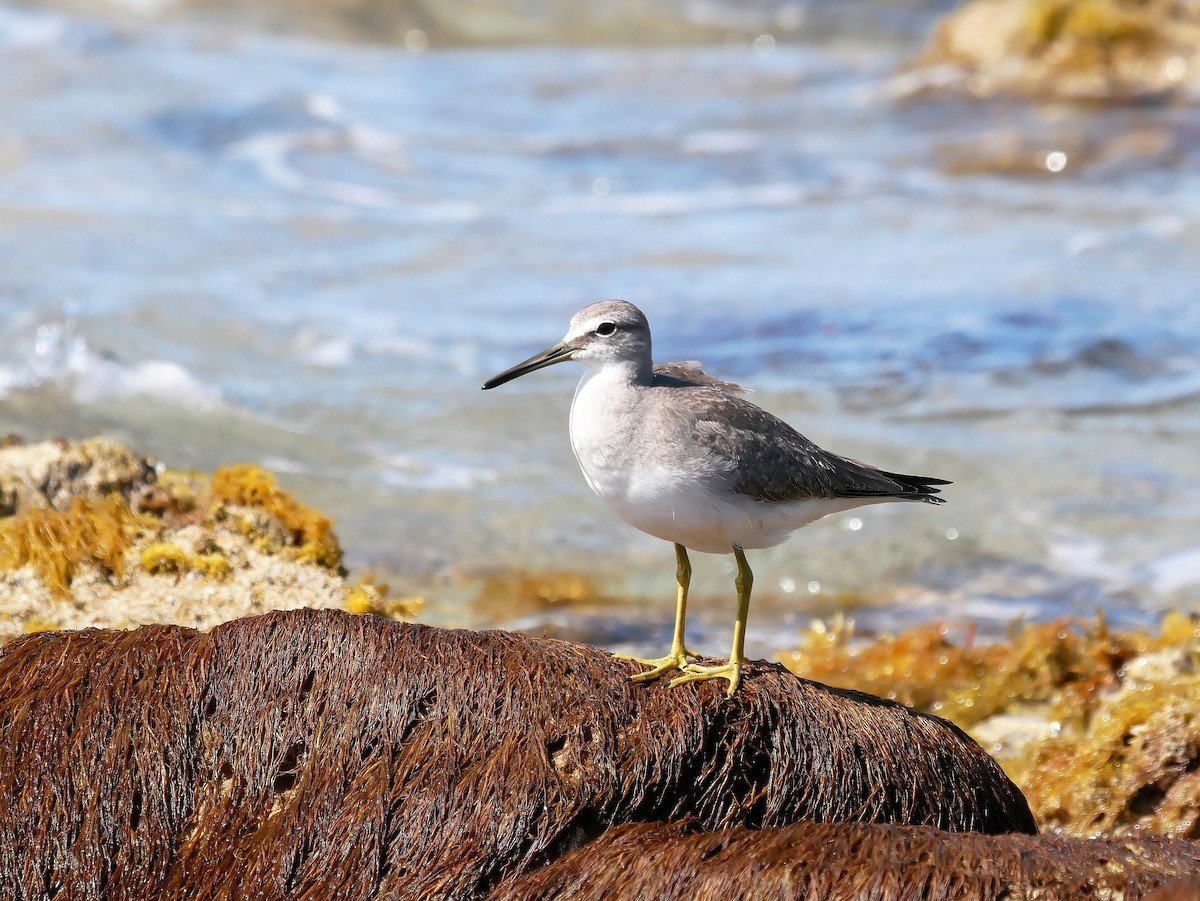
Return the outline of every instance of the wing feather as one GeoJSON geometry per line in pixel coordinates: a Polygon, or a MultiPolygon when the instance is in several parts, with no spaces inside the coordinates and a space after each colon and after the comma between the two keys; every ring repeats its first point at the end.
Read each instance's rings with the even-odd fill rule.
{"type": "Polygon", "coordinates": [[[891,498],[938,503],[944,502],[935,486],[949,484],[946,480],[892,473],[825,451],[786,423],[744,399],[715,388],[700,387],[705,396],[692,423],[692,438],[728,475],[732,491],[764,502],[785,502],[816,498],[891,498]]]}
{"type": "Polygon", "coordinates": [[[752,390],[705,373],[701,361],[690,360],[685,361],[662,363],[654,366],[656,381],[660,385],[665,384],[672,387],[691,386],[702,386],[718,388],[733,394],[747,393],[752,390]]]}

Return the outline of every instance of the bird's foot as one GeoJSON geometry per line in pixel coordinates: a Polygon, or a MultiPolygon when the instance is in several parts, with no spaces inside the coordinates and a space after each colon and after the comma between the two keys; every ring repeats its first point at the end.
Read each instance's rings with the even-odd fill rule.
{"type": "Polygon", "coordinates": [[[742,665],[743,661],[731,660],[724,664],[713,666],[703,666],[693,663],[689,663],[682,667],[683,674],[670,681],[670,686],[674,687],[689,682],[706,680],[716,678],[725,678],[728,682],[727,696],[732,696],[740,684],[742,665]]]}
{"type": "Polygon", "coordinates": [[[645,671],[631,676],[631,681],[652,681],[673,670],[683,670],[690,665],[688,657],[697,658],[701,656],[685,648],[681,648],[661,658],[640,658],[622,653],[613,654],[615,659],[629,660],[651,668],[645,671]]]}

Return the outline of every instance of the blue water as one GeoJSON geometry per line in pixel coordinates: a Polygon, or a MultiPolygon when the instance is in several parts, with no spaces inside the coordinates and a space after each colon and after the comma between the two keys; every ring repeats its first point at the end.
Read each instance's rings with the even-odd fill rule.
{"type": "MultiPolygon", "coordinates": [[[[757,650],[788,646],[809,619],[847,609],[868,629],[938,618],[989,624],[1105,609],[1119,621],[1147,621],[1163,608],[1200,602],[1200,302],[1200,118],[1188,107],[1115,108],[904,98],[896,74],[911,46],[885,42],[672,49],[478,49],[422,53],[262,35],[230,26],[108,23],[0,7],[0,312],[0,429],[33,438],[107,432],[179,468],[257,459],[281,473],[288,486],[335,516],[353,568],[382,570],[398,592],[428,595],[428,621],[476,625],[514,621],[480,596],[487,576],[581,571],[603,596],[635,599],[531,611],[518,625],[633,644],[670,621],[674,566],[670,548],[617,522],[583,485],[565,435],[575,371],[561,366],[483,394],[483,379],[559,339],[572,312],[592,300],[623,296],[648,312],[659,359],[691,359],[758,390],[754,398],[828,448],[890,468],[952,478],[947,507],[883,506],[822,521],[780,548],[753,556],[760,598],[749,636],[757,650]],[[1068,159],[1060,173],[1045,165],[1056,150],[1068,159]]],[[[732,609],[727,560],[697,560],[699,640],[723,649],[732,609]]]]}

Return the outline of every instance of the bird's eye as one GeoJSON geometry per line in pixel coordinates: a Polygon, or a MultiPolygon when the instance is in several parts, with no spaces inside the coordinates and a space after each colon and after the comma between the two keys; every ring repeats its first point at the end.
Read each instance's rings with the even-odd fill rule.
{"type": "Polygon", "coordinates": [[[596,328],[596,334],[603,336],[610,336],[616,332],[616,325],[611,322],[601,322],[596,328]]]}

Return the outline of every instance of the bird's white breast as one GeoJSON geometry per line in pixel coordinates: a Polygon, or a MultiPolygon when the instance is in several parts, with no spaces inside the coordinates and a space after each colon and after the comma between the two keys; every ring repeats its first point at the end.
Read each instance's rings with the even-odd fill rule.
{"type": "Polygon", "coordinates": [[[770,547],[782,542],[795,530],[826,515],[863,504],[863,499],[812,499],[786,503],[765,503],[732,493],[711,460],[698,455],[695,448],[679,447],[680,437],[663,430],[662,422],[639,404],[639,389],[629,384],[624,374],[607,369],[588,370],[578,385],[571,410],[570,431],[572,447],[589,486],[625,521],[648,534],[706,553],[730,553],[734,545],[747,549],[770,547]]]}
{"type": "Polygon", "coordinates": [[[629,494],[632,475],[631,468],[637,461],[630,452],[627,413],[619,404],[623,386],[611,371],[588,369],[576,388],[570,416],[570,434],[572,447],[586,480],[594,492],[607,501],[619,500],[629,494]]]}

